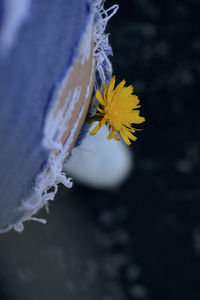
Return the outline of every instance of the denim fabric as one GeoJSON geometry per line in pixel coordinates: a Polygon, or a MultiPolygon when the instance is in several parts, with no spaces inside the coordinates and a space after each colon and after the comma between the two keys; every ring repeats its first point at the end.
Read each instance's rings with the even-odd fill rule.
{"type": "MultiPolygon", "coordinates": [[[[43,129],[46,115],[52,104],[51,99],[52,92],[59,83],[63,75],[76,58],[79,43],[84,31],[91,12],[92,0],[32,0],[30,10],[29,17],[19,30],[11,48],[5,56],[5,54],[0,44],[0,99],[1,103],[0,112],[0,189],[1,193],[0,202],[0,229],[4,228],[11,223],[17,222],[20,218],[22,214],[18,208],[21,201],[27,199],[33,191],[36,177],[46,165],[49,153],[42,147],[43,129]]],[[[3,2],[8,0],[0,0],[0,20],[1,30],[3,30],[3,22],[1,21],[3,13],[3,2]]]]}

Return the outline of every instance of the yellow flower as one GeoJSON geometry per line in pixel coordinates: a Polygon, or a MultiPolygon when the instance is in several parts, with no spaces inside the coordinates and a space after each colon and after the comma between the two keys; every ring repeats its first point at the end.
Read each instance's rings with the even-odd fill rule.
{"type": "Polygon", "coordinates": [[[138,139],[132,134],[138,129],[133,128],[131,124],[139,124],[145,121],[144,117],[139,116],[140,111],[137,109],[140,107],[139,100],[137,96],[132,94],[133,92],[133,87],[131,86],[125,87],[126,80],[122,80],[114,90],[115,82],[115,77],[113,77],[109,85],[104,85],[104,92],[103,97],[99,90],[96,91],[96,97],[100,104],[97,110],[98,110],[95,116],[91,117],[85,122],[90,123],[94,121],[99,121],[98,125],[91,131],[90,135],[96,134],[101,127],[105,125],[108,127],[110,132],[107,138],[109,140],[113,138],[119,141],[119,137],[116,135],[119,133],[121,137],[127,145],[131,144],[130,140],[136,141],[134,140],[138,139]]]}

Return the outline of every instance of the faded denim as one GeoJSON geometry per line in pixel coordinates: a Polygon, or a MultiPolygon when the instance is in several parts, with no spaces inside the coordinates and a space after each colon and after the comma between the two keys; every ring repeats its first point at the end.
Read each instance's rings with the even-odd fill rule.
{"type": "MultiPolygon", "coordinates": [[[[62,76],[73,62],[76,57],[78,45],[85,28],[91,12],[92,0],[32,0],[28,17],[21,26],[13,43],[7,51],[0,44],[0,97],[1,101],[0,118],[0,188],[1,192],[0,205],[0,229],[6,228],[9,224],[17,222],[21,216],[17,208],[22,200],[26,200],[33,191],[35,184],[35,179],[47,163],[49,153],[42,146],[43,129],[46,116],[48,111],[51,106],[51,94],[62,78],[62,76]]],[[[3,27],[4,5],[6,0],[0,0],[0,21],[1,31],[5,29],[3,27]]]]}

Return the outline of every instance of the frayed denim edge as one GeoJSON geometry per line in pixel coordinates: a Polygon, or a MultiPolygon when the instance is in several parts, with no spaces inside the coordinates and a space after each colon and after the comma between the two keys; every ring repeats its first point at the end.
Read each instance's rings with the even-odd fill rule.
{"type": "MultiPolygon", "coordinates": [[[[24,228],[23,222],[30,220],[37,221],[45,224],[46,220],[41,218],[33,217],[44,205],[48,213],[48,202],[53,200],[57,192],[59,182],[71,189],[72,185],[71,178],[67,178],[64,172],[62,172],[62,166],[64,161],[69,154],[68,150],[73,140],[73,137],[85,108],[85,102],[80,111],[77,119],[72,129],[69,137],[65,145],[63,145],[54,141],[52,135],[50,140],[48,133],[47,123],[50,124],[49,122],[46,122],[44,130],[44,136],[43,145],[51,151],[49,158],[49,163],[45,170],[39,174],[36,180],[37,183],[33,195],[26,201],[22,201],[20,209],[23,215],[20,220],[15,224],[10,224],[7,228],[0,230],[0,233],[5,233],[14,228],[17,232],[22,232],[24,228]]],[[[112,52],[111,48],[108,42],[108,34],[105,34],[105,30],[108,20],[115,14],[118,9],[118,5],[114,5],[106,10],[103,7],[104,1],[100,0],[94,1],[94,14],[92,14],[91,21],[94,27],[92,37],[94,44],[92,67],[92,70],[88,86],[85,95],[84,102],[88,97],[92,82],[94,72],[94,68],[96,70],[95,79],[95,89],[99,89],[112,77],[112,65],[108,57],[112,52]]],[[[89,56],[88,37],[84,41],[87,41],[84,46],[80,48],[82,56],[82,65],[89,56]]],[[[84,40],[85,35],[89,33],[87,28],[82,40],[84,40]]],[[[63,125],[61,132],[65,132],[66,128],[63,125]]],[[[76,96],[77,90],[76,90],[74,98],[78,99],[76,96]]],[[[50,111],[46,118],[48,118],[52,111],[50,111]]],[[[68,76],[71,71],[70,69],[68,76]]]]}
{"type": "MultiPolygon", "coordinates": [[[[105,30],[108,22],[117,11],[119,6],[116,4],[105,10],[103,6],[105,1],[97,0],[94,5],[95,16],[94,25],[94,55],[96,59],[96,63],[95,86],[95,90],[103,91],[103,86],[109,83],[111,79],[112,73],[112,65],[108,55],[113,55],[111,46],[109,44],[109,34],[105,34],[105,30]]],[[[75,144],[74,149],[80,146],[83,140],[86,136],[92,124],[85,124],[82,128],[75,144]]],[[[96,98],[95,93],[93,94],[87,117],[88,118],[95,114],[97,110],[98,102],[96,98]]],[[[71,155],[67,158],[66,164],[68,162],[71,156],[71,155]]]]}

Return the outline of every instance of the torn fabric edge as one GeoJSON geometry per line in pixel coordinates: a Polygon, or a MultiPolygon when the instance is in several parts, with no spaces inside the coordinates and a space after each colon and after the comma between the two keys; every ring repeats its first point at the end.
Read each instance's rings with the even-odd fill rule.
{"type": "MultiPolygon", "coordinates": [[[[74,90],[69,92],[65,103],[71,103],[71,108],[66,115],[63,115],[63,111],[66,107],[62,108],[57,114],[53,122],[52,121],[51,116],[55,110],[56,100],[47,115],[44,130],[43,146],[50,152],[48,163],[44,170],[37,176],[35,189],[31,197],[25,201],[22,201],[20,208],[22,216],[20,220],[15,224],[11,224],[6,228],[0,231],[2,233],[14,229],[19,232],[22,232],[24,228],[23,222],[29,220],[37,221],[45,224],[47,220],[33,217],[41,208],[45,206],[48,213],[48,203],[53,200],[57,192],[59,183],[61,183],[70,189],[72,185],[71,178],[67,178],[64,172],[62,172],[62,168],[64,161],[69,154],[69,149],[80,120],[84,112],[85,106],[85,100],[87,99],[92,84],[93,74],[95,71],[95,89],[100,89],[104,84],[108,82],[112,75],[112,66],[108,56],[113,53],[108,42],[108,34],[104,33],[108,21],[116,12],[118,8],[118,5],[114,5],[105,11],[103,7],[104,1],[100,0],[95,1],[93,6],[94,12],[91,16],[90,21],[81,40],[86,42],[80,43],[81,46],[79,55],[82,57],[81,64],[84,64],[84,61],[88,59],[89,55],[89,40],[94,42],[92,65],[92,69],[88,85],[86,91],[82,107],[74,124],[69,136],[63,146],[61,140],[62,134],[65,132],[67,119],[76,102],[81,91],[81,87],[77,86],[74,90]],[[50,117],[51,122],[48,121],[50,117]]],[[[68,79],[73,68],[73,64],[67,73],[68,79]]],[[[62,84],[59,88],[62,88],[62,84]]]]}
{"type": "MultiPolygon", "coordinates": [[[[96,59],[95,83],[95,90],[102,90],[103,86],[109,83],[111,79],[112,75],[112,65],[109,56],[113,54],[112,49],[109,43],[109,34],[105,34],[106,27],[108,22],[116,13],[119,8],[120,7],[116,4],[105,10],[104,7],[104,1],[100,0],[95,1],[95,11],[96,11],[94,27],[94,55],[96,59]]],[[[75,144],[74,148],[80,146],[82,141],[87,134],[92,124],[84,124],[81,130],[78,138],[75,144]]],[[[87,117],[88,118],[95,114],[97,110],[98,102],[94,94],[93,95],[87,117]]]]}
{"type": "Polygon", "coordinates": [[[112,49],[110,45],[109,46],[109,41],[108,39],[109,35],[105,33],[105,31],[107,24],[110,19],[117,11],[119,7],[117,4],[116,4],[109,8],[105,10],[103,4],[104,6],[104,1],[102,2],[101,0],[97,0],[96,3],[96,12],[94,30],[94,38],[95,44],[94,51],[94,55],[96,58],[96,66],[95,85],[95,89],[101,89],[104,85],[109,83],[112,75],[112,65],[110,60],[108,56],[113,54],[112,53],[112,49]]]}

